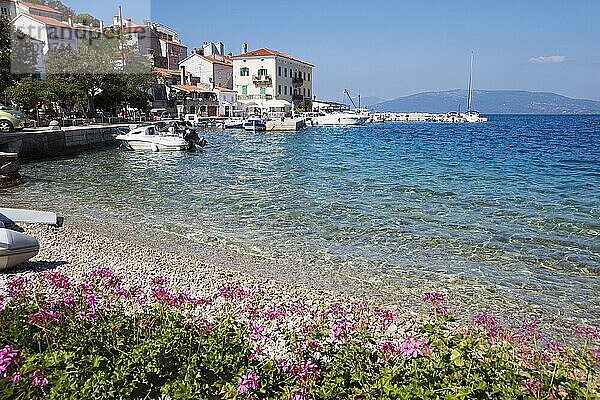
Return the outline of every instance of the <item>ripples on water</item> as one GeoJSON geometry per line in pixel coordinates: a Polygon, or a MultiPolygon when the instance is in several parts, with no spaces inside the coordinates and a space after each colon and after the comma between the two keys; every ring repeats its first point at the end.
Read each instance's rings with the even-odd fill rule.
{"type": "Polygon", "coordinates": [[[269,258],[283,258],[300,265],[309,263],[373,281],[393,281],[408,286],[466,291],[479,286],[596,323],[600,314],[600,116],[561,117],[497,116],[484,125],[464,125],[391,123],[350,129],[310,129],[295,133],[248,134],[241,132],[214,131],[207,134],[211,146],[196,154],[135,153],[116,150],[83,155],[78,157],[26,165],[23,172],[32,178],[27,185],[7,192],[10,197],[39,201],[67,212],[135,221],[197,240],[269,258]]]}

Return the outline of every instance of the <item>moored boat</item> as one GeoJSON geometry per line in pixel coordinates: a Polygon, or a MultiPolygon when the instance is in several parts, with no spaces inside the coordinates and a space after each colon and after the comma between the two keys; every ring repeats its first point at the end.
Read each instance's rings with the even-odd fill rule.
{"type": "Polygon", "coordinates": [[[356,126],[363,125],[370,119],[369,115],[360,114],[348,111],[349,112],[335,112],[318,116],[312,118],[312,122],[313,126],[356,126]]]}
{"type": "Polygon", "coordinates": [[[16,209],[0,208],[0,271],[17,266],[36,256],[40,248],[39,242],[34,238],[20,232],[15,229],[15,222],[38,223],[50,225],[61,226],[63,221],[60,217],[53,213],[16,209]]]}
{"type": "Polygon", "coordinates": [[[251,116],[244,122],[243,127],[246,131],[265,131],[266,129],[266,121],[263,119],[259,117],[255,116],[251,116]]]}
{"type": "Polygon", "coordinates": [[[121,141],[124,147],[133,150],[150,150],[155,152],[164,151],[184,151],[189,150],[190,144],[183,138],[173,133],[165,133],[158,131],[154,125],[144,125],[130,131],[116,136],[116,139],[121,141]]]}

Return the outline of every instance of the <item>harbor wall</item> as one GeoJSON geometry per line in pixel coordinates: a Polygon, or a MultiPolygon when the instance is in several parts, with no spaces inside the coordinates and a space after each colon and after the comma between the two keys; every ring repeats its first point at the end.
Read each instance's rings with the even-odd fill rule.
{"type": "Polygon", "coordinates": [[[97,149],[110,148],[117,147],[119,143],[115,138],[118,133],[117,126],[102,126],[98,127],[87,127],[67,128],[63,130],[51,130],[28,132],[22,136],[19,143],[13,143],[11,150],[17,153],[21,161],[32,161],[75,154],[79,152],[97,149]]]}

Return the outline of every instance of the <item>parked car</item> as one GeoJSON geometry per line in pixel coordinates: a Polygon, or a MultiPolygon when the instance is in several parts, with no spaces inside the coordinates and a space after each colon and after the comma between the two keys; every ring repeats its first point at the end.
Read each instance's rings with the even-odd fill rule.
{"type": "Polygon", "coordinates": [[[22,112],[5,107],[0,105],[0,133],[7,133],[24,129],[29,122],[28,118],[22,112]]]}
{"type": "Polygon", "coordinates": [[[160,119],[163,120],[170,120],[177,119],[177,114],[172,113],[167,111],[165,111],[160,114],[160,119]]]}

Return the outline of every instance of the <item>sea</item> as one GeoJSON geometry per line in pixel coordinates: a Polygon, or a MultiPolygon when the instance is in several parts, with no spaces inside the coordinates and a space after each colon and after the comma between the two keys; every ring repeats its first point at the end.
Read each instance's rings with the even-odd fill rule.
{"type": "Polygon", "coordinates": [[[362,281],[454,293],[466,304],[500,300],[506,304],[518,304],[578,323],[600,326],[600,116],[519,116],[495,115],[485,124],[395,123],[372,124],[360,127],[310,128],[295,132],[247,133],[243,131],[209,130],[203,132],[210,146],[194,153],[165,153],[133,152],[116,149],[26,164],[21,168],[27,183],[2,192],[0,198],[66,214],[120,222],[182,236],[199,245],[208,245],[249,256],[285,262],[301,270],[308,267],[342,274],[362,281]]]}

